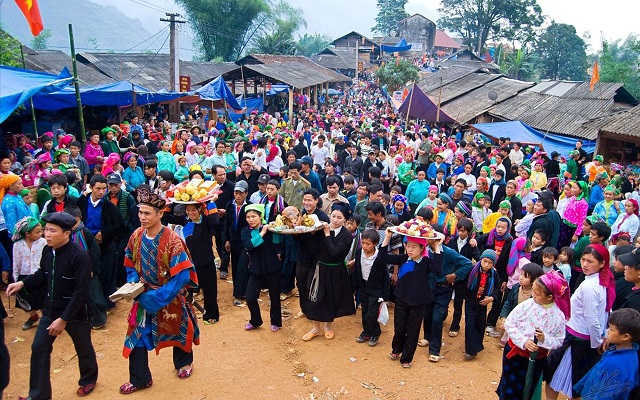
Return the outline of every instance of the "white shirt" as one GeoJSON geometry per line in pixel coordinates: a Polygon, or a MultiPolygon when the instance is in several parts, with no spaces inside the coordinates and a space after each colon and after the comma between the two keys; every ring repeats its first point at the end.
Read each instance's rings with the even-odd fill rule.
{"type": "Polygon", "coordinates": [[[364,251],[362,251],[361,258],[361,266],[363,279],[367,282],[374,262],[378,254],[378,249],[376,246],[374,253],[370,258],[366,256],[364,251]]]}
{"type": "Polygon", "coordinates": [[[530,298],[517,305],[510,313],[505,321],[504,326],[506,332],[515,345],[524,350],[527,339],[533,341],[536,329],[540,330],[545,334],[544,342],[537,343],[539,346],[548,350],[559,348],[563,343],[565,336],[565,317],[561,310],[553,303],[546,305],[541,305],[534,302],[533,298],[530,298]]]}
{"type": "Polygon", "coordinates": [[[316,145],[311,147],[311,155],[313,159],[314,164],[318,164],[323,167],[327,158],[329,157],[329,148],[326,146],[320,147],[316,145]]]}
{"type": "Polygon", "coordinates": [[[605,311],[606,305],[606,289],[599,282],[599,274],[595,273],[586,277],[584,281],[571,297],[571,317],[567,323],[568,327],[581,334],[590,336],[591,347],[596,348],[601,345],[607,328],[608,313],[605,311]]]}
{"type": "Polygon", "coordinates": [[[458,178],[464,179],[467,183],[467,187],[464,191],[464,195],[465,194],[473,196],[474,193],[477,189],[477,182],[476,178],[473,174],[469,174],[463,173],[458,175],[458,178]]]}
{"type": "Polygon", "coordinates": [[[518,150],[512,149],[509,154],[509,158],[511,161],[513,166],[514,165],[521,165],[524,160],[524,155],[521,150],[518,150]]]}
{"type": "Polygon", "coordinates": [[[31,275],[39,269],[43,249],[46,244],[46,240],[44,238],[40,238],[32,243],[31,249],[29,248],[25,240],[23,239],[14,243],[13,248],[13,277],[17,283],[19,275],[31,275]]]}

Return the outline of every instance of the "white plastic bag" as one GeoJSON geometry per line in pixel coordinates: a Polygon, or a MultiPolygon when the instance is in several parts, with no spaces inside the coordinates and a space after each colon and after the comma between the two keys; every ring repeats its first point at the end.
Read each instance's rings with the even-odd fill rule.
{"type": "Polygon", "coordinates": [[[389,315],[388,310],[387,303],[380,298],[379,300],[380,304],[378,312],[378,316],[377,321],[382,324],[386,326],[389,321],[389,315]]]}

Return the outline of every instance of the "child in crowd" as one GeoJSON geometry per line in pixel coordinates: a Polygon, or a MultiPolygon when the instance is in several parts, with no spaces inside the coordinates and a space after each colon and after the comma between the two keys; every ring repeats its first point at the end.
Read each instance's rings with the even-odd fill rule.
{"type": "Polygon", "coordinates": [[[365,229],[361,235],[362,248],[355,251],[355,263],[354,274],[362,309],[362,321],[363,331],[355,341],[359,343],[367,342],[370,347],[376,346],[382,332],[377,320],[380,301],[387,301],[390,293],[390,281],[386,263],[387,245],[378,250],[378,244],[380,237],[379,233],[374,229],[365,229]]]}
{"type": "MultiPolygon", "coordinates": [[[[560,273],[553,271],[542,275],[533,282],[532,291],[532,297],[520,303],[514,308],[506,319],[504,324],[509,339],[503,353],[503,360],[501,380],[496,392],[500,399],[523,399],[524,393],[524,386],[527,379],[529,360],[532,352],[537,352],[531,381],[535,386],[539,380],[545,366],[548,352],[561,346],[565,338],[565,324],[571,313],[570,294],[567,282],[560,273]]],[[[534,389],[531,387],[529,398],[524,400],[531,400],[534,389]]]]}
{"type": "Polygon", "coordinates": [[[531,254],[530,258],[531,262],[535,263],[542,266],[542,252],[547,241],[548,235],[546,231],[540,229],[535,231],[531,239],[531,254]]]}
{"type": "Polygon", "coordinates": [[[632,252],[635,247],[628,245],[623,246],[618,246],[614,249],[613,254],[611,259],[612,261],[613,272],[616,289],[616,298],[613,304],[613,310],[620,308],[620,305],[624,300],[633,290],[634,284],[625,279],[625,266],[620,261],[619,257],[632,252]]]}
{"type": "Polygon", "coordinates": [[[351,175],[346,175],[344,178],[344,187],[345,188],[340,191],[340,195],[348,199],[351,196],[356,194],[355,181],[354,177],[351,175]]]}
{"type": "Polygon", "coordinates": [[[521,219],[515,221],[515,232],[517,237],[527,237],[527,234],[535,216],[533,209],[535,201],[530,200],[525,203],[525,209],[526,213],[524,215],[521,219]]]}
{"type": "Polygon", "coordinates": [[[558,260],[559,255],[557,250],[552,247],[545,247],[542,252],[542,267],[545,274],[553,270],[559,271],[555,264],[558,260]]]}
{"type": "MultiPolygon", "coordinates": [[[[611,228],[605,222],[599,221],[594,223],[590,226],[589,233],[586,240],[580,239],[574,248],[574,262],[576,265],[574,272],[570,281],[570,285],[573,294],[584,278],[584,274],[581,267],[581,254],[588,245],[596,244],[603,245],[609,238],[611,234],[611,228]]],[[[586,219],[588,220],[593,216],[591,216],[586,219]]]]}
{"type": "Polygon", "coordinates": [[[490,232],[495,226],[496,221],[502,217],[506,217],[506,218],[510,219],[511,211],[511,204],[507,199],[499,203],[499,208],[497,212],[490,213],[483,222],[482,228],[482,232],[486,234],[490,232]]]}
{"type": "Polygon", "coordinates": [[[579,395],[585,400],[596,399],[631,399],[636,397],[629,396],[633,389],[638,387],[639,383],[638,366],[638,344],[633,342],[640,339],[640,311],[628,308],[624,308],[611,313],[608,320],[607,336],[609,341],[610,349],[606,351],[598,362],[574,387],[574,396],[579,395]]]}
{"type": "Polygon", "coordinates": [[[483,341],[487,318],[487,306],[495,300],[500,292],[500,280],[497,272],[494,267],[498,258],[498,256],[494,250],[488,249],[481,253],[480,260],[470,272],[468,279],[465,301],[465,360],[471,360],[475,358],[479,352],[484,350],[483,341]]]}
{"type": "Polygon", "coordinates": [[[48,214],[56,212],[62,212],[65,206],[72,206],[76,204],[76,200],[68,196],[67,193],[68,182],[65,175],[54,175],[49,178],[48,183],[52,198],[45,203],[41,215],[43,217],[48,214]]]}
{"type": "Polygon", "coordinates": [[[442,193],[438,196],[437,203],[437,207],[433,211],[433,218],[431,221],[431,225],[438,225],[443,227],[443,232],[447,238],[454,236],[457,223],[457,219],[452,211],[448,206],[453,203],[452,199],[447,193],[442,193]]]}
{"type": "Polygon", "coordinates": [[[561,249],[558,256],[558,261],[556,265],[567,281],[568,283],[571,278],[571,267],[574,262],[574,250],[570,247],[566,246],[561,249]]]}
{"type": "Polygon", "coordinates": [[[438,194],[438,187],[434,185],[430,185],[428,193],[427,198],[426,198],[420,202],[416,209],[417,210],[411,210],[417,213],[417,211],[424,207],[430,207],[434,210],[437,206],[438,194]]]}
{"type": "Polygon", "coordinates": [[[508,277],[507,284],[504,295],[506,298],[509,294],[509,292],[519,281],[519,279],[523,266],[531,262],[530,259],[530,244],[526,238],[517,238],[513,240],[509,254],[509,258],[507,266],[507,271],[508,277]]]}
{"type": "Polygon", "coordinates": [[[26,189],[21,190],[20,195],[25,203],[29,208],[30,211],[33,218],[39,219],[40,215],[39,209],[37,205],[34,201],[34,197],[30,190],[25,188],[26,189]]]}
{"type": "Polygon", "coordinates": [[[475,232],[483,232],[483,223],[487,217],[491,214],[488,203],[487,198],[484,193],[476,193],[473,200],[472,204],[472,217],[474,224],[475,232]]]}
{"type": "Polygon", "coordinates": [[[178,166],[176,172],[174,175],[175,178],[178,183],[182,182],[188,179],[189,174],[189,170],[187,166],[187,160],[185,156],[181,155],[177,157],[178,166]]]}
{"type": "MultiPolygon", "coordinates": [[[[39,223],[39,219],[29,216],[23,218],[17,222],[14,230],[14,234],[12,238],[13,243],[13,278],[15,282],[20,281],[36,272],[40,267],[40,262],[42,254],[46,241],[43,237],[43,228],[39,223]]],[[[44,299],[47,294],[45,288],[28,293],[24,289],[20,293],[23,299],[31,306],[31,310],[24,310],[30,313],[30,315],[26,322],[22,325],[22,330],[27,330],[33,327],[39,318],[37,311],[43,307],[44,299]]]]}

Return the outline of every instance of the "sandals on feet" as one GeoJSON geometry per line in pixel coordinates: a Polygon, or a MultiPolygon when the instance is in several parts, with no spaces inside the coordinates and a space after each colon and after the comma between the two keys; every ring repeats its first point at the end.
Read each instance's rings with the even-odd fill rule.
{"type": "Polygon", "coordinates": [[[179,369],[177,373],[177,377],[181,379],[185,379],[191,377],[193,369],[192,365],[188,367],[183,367],[179,369]]]}
{"type": "Polygon", "coordinates": [[[322,334],[322,331],[314,332],[311,331],[302,336],[302,340],[305,341],[309,341],[318,336],[322,334]]]}
{"type": "Polygon", "coordinates": [[[330,330],[326,330],[324,333],[325,338],[330,340],[334,338],[334,332],[330,330]]]}
{"type": "Polygon", "coordinates": [[[412,367],[412,363],[410,362],[406,362],[401,364],[402,368],[410,368],[412,367]]]}
{"type": "Polygon", "coordinates": [[[451,337],[457,337],[459,333],[458,331],[449,331],[448,336],[451,337]]]}
{"type": "Polygon", "coordinates": [[[276,332],[281,328],[275,325],[271,325],[270,328],[270,329],[272,332],[276,332]]]}
{"type": "Polygon", "coordinates": [[[247,323],[244,327],[244,330],[248,331],[251,330],[255,329],[257,327],[254,327],[251,323],[247,323]]]}
{"type": "Polygon", "coordinates": [[[429,341],[426,339],[420,339],[418,342],[418,346],[423,347],[425,347],[429,345],[429,341]]]}
{"type": "Polygon", "coordinates": [[[395,353],[391,352],[389,355],[389,357],[393,360],[397,360],[399,359],[401,354],[399,353],[395,353]]]}
{"type": "Polygon", "coordinates": [[[120,386],[119,392],[122,394],[129,394],[133,393],[138,390],[143,389],[149,388],[153,383],[153,381],[150,381],[149,383],[141,387],[137,387],[132,384],[128,382],[120,386]]]}
{"type": "Polygon", "coordinates": [[[438,362],[440,358],[440,356],[434,355],[430,355],[428,359],[430,360],[428,361],[434,362],[438,362]]]}
{"type": "Polygon", "coordinates": [[[212,319],[207,319],[202,322],[206,325],[212,325],[218,322],[218,319],[216,319],[210,318],[212,319]]]}
{"type": "Polygon", "coordinates": [[[92,384],[87,384],[79,387],[77,390],[77,394],[79,397],[83,397],[89,394],[93,391],[95,387],[95,383],[90,383],[92,384]]]}

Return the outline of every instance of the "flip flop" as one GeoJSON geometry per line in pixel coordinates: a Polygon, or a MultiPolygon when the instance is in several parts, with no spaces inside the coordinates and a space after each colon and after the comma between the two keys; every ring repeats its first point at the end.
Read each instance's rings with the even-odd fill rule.
{"type": "Polygon", "coordinates": [[[305,341],[309,341],[318,336],[322,334],[322,331],[314,332],[316,333],[309,331],[311,332],[309,332],[302,336],[302,340],[305,341]]]}
{"type": "Polygon", "coordinates": [[[430,360],[428,361],[434,362],[438,362],[440,358],[440,356],[434,355],[430,355],[428,359],[430,360]]]}
{"type": "Polygon", "coordinates": [[[406,362],[408,363],[403,363],[401,364],[402,368],[410,368],[412,367],[412,363],[410,362],[406,362]]]}
{"type": "Polygon", "coordinates": [[[332,331],[325,331],[324,334],[325,338],[330,340],[334,338],[334,332],[332,331]]]}
{"type": "Polygon", "coordinates": [[[193,369],[193,366],[191,366],[187,368],[183,367],[179,369],[177,373],[177,377],[181,379],[185,379],[191,377],[193,369]]]}
{"type": "Polygon", "coordinates": [[[272,332],[276,332],[281,328],[275,325],[271,325],[270,328],[270,329],[272,332]]]}

